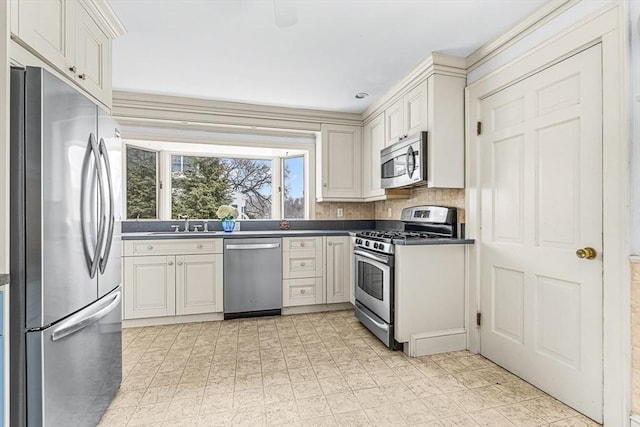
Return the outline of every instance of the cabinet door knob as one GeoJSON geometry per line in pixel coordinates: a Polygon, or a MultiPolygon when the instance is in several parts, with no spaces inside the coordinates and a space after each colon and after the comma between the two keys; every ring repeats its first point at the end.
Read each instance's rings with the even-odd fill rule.
{"type": "Polygon", "coordinates": [[[323,187],[327,187],[327,184],[325,183],[324,182],[323,187]]]}
{"type": "Polygon", "coordinates": [[[70,71],[75,74],[77,72],[77,68],[74,64],[74,66],[69,67],[69,71],[70,71]]]}
{"type": "Polygon", "coordinates": [[[299,292],[302,294],[305,294],[306,292],[307,291],[303,289],[299,292]]]}
{"type": "Polygon", "coordinates": [[[173,264],[172,260],[171,262],[170,260],[167,264],[170,266],[174,265],[173,264]]]}
{"type": "Polygon", "coordinates": [[[301,262],[301,266],[304,267],[306,265],[305,262],[301,262]]]}
{"type": "Polygon", "coordinates": [[[332,242],[328,242],[328,245],[331,246],[334,244],[332,242]]]}
{"type": "Polygon", "coordinates": [[[183,265],[183,262],[182,261],[178,261],[177,264],[178,266],[183,265]]]}
{"type": "Polygon", "coordinates": [[[306,246],[305,245],[305,242],[301,242],[300,245],[302,247],[306,246]]]}
{"type": "Polygon", "coordinates": [[[198,244],[197,247],[198,249],[202,249],[203,247],[203,245],[202,244],[198,244]]]}
{"type": "Polygon", "coordinates": [[[149,250],[152,250],[154,248],[152,247],[154,246],[151,245],[147,246],[148,251],[149,250]]]}
{"type": "Polygon", "coordinates": [[[86,74],[84,73],[80,74],[79,73],[78,78],[80,78],[82,80],[86,80],[86,74]]]}

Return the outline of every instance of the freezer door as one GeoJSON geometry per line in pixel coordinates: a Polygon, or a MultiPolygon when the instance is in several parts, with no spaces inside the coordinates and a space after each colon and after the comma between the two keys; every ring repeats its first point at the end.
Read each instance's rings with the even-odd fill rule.
{"type": "Polygon", "coordinates": [[[98,157],[97,122],[97,108],[93,102],[59,79],[42,69],[27,67],[25,90],[25,126],[26,130],[25,147],[26,193],[24,234],[26,239],[26,329],[49,325],[90,304],[97,299],[97,287],[95,254],[101,231],[97,222],[101,175],[96,167],[98,157]]]}
{"type": "Polygon", "coordinates": [[[106,215],[105,237],[104,242],[99,251],[99,262],[98,295],[102,297],[121,284],[121,228],[123,176],[122,169],[122,144],[120,136],[119,125],[109,114],[98,108],[98,142],[100,157],[100,166],[103,170],[105,199],[107,203],[103,208],[106,215]]]}
{"type": "Polygon", "coordinates": [[[110,403],[121,382],[122,376],[121,354],[122,348],[121,323],[121,289],[118,289],[62,322],[44,330],[27,333],[27,426],[64,426],[95,427],[110,403]]]}

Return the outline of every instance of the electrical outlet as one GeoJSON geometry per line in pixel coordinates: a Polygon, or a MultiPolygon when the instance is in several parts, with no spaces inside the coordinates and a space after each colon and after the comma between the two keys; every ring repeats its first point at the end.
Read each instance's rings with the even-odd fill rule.
{"type": "Polygon", "coordinates": [[[388,208],[387,213],[387,217],[390,218],[392,217],[392,208],[388,208]]]}
{"type": "Polygon", "coordinates": [[[344,216],[344,213],[343,208],[337,208],[337,217],[340,218],[344,216]]]}

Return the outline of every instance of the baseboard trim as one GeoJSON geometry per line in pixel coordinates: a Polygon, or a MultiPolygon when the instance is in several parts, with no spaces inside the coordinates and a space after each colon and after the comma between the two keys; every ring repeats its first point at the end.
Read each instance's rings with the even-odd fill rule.
{"type": "MultiPolygon", "coordinates": [[[[208,313],[206,314],[183,315],[136,319],[127,319],[122,321],[122,328],[128,328],[143,327],[187,323],[217,321],[224,320],[224,313],[208,313]]],[[[333,304],[325,304],[290,307],[283,308],[281,314],[288,315],[302,314],[353,309],[352,303],[335,303],[333,304]]]]}
{"type": "Polygon", "coordinates": [[[327,311],[337,311],[342,310],[353,309],[353,305],[350,303],[336,303],[332,304],[328,304],[310,305],[304,306],[286,307],[282,309],[282,315],[302,314],[311,313],[315,313],[327,311]]]}
{"type": "Polygon", "coordinates": [[[408,355],[414,357],[461,350],[466,350],[467,335],[465,329],[450,330],[416,334],[411,335],[408,345],[408,355]]]}

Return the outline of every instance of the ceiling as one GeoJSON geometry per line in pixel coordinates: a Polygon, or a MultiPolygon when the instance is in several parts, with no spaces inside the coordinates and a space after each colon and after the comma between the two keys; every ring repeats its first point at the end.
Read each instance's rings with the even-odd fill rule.
{"type": "Polygon", "coordinates": [[[216,0],[108,0],[127,29],[127,33],[113,42],[113,89],[150,93],[293,107],[360,113],[433,51],[465,57],[485,43],[500,35],[538,8],[548,0],[216,0]],[[360,91],[371,95],[360,101],[353,96],[360,91]],[[292,16],[295,24],[288,26],[280,21],[292,16]]]}

